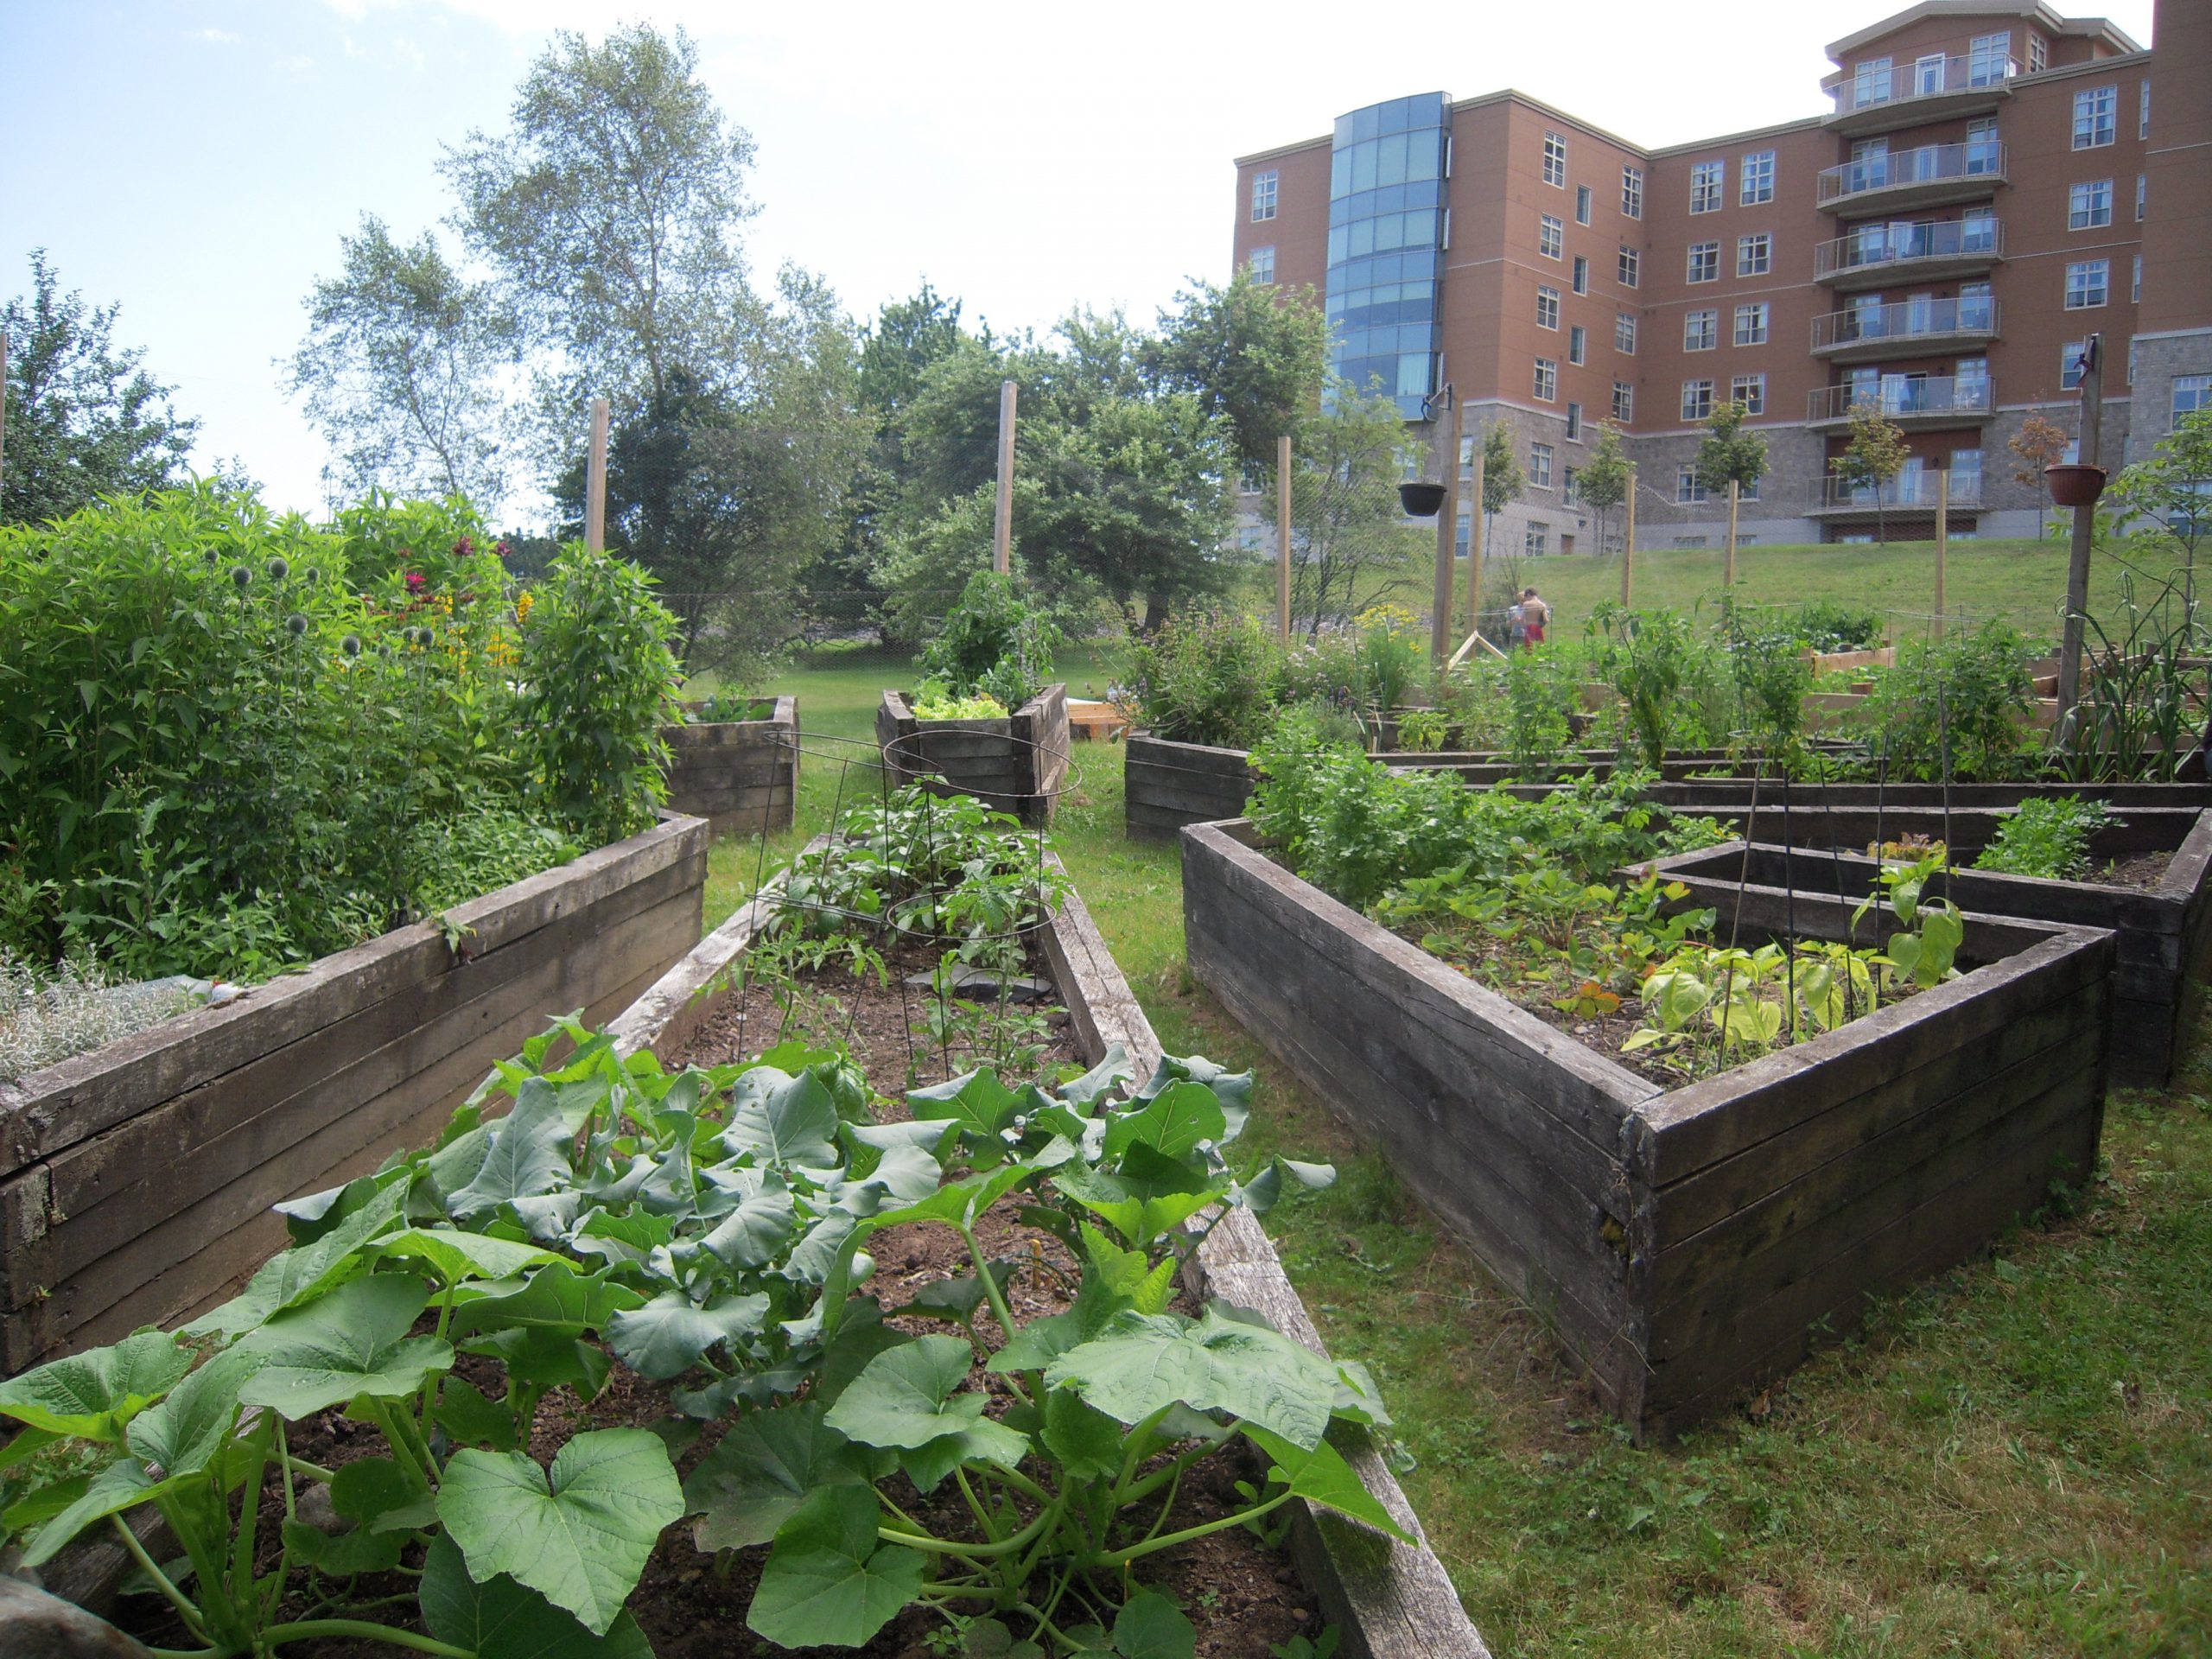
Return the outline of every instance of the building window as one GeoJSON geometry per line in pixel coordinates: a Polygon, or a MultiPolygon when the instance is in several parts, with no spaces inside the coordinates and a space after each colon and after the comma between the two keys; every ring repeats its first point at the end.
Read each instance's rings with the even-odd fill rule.
{"type": "Polygon", "coordinates": [[[1254,249],[1249,258],[1250,276],[1255,283],[1271,284],[1275,281],[1275,249],[1270,245],[1254,249]]]}
{"type": "Polygon", "coordinates": [[[1854,67],[1853,108],[1858,109],[1889,101],[1891,93],[1893,63],[1890,57],[1858,62],[1854,67]]]}
{"type": "Polygon", "coordinates": [[[1716,281],[1719,273],[1719,242],[1715,240],[1693,244],[1688,251],[1688,281],[1693,283],[1716,281]]]}
{"type": "Polygon", "coordinates": [[[1768,274],[1771,269],[1771,234],[1762,232],[1738,238],[1738,276],[1744,276],[1768,274]]]}
{"type": "Polygon", "coordinates": [[[1623,244],[1619,250],[1618,263],[1618,277],[1621,285],[1631,289],[1637,287],[1640,263],[1639,251],[1623,244]]]}
{"type": "Polygon", "coordinates": [[[1684,420],[1701,421],[1709,417],[1713,409],[1714,383],[1711,378],[1688,380],[1682,383],[1681,414],[1684,420]]]}
{"type": "Polygon", "coordinates": [[[2069,309],[2093,308],[2105,305],[2108,298],[2109,260],[2099,260],[2069,263],[2066,269],[2065,308],[2069,309]]]}
{"type": "Polygon", "coordinates": [[[1532,442],[1530,446],[1529,471],[1529,481],[1533,487],[1549,488],[1552,482],[1554,459],[1554,448],[1548,443],[1532,442]]]}
{"type": "Polygon", "coordinates": [[[2146,78],[2140,84],[2139,121],[2139,139],[2147,141],[2150,134],[2151,83],[2146,78]]]}
{"type": "Polygon", "coordinates": [[[1742,205],[1756,205],[1769,202],[1774,200],[1776,151],[1770,149],[1744,156],[1739,177],[1739,200],[1742,205]]]}
{"type": "Polygon", "coordinates": [[[2076,150],[2110,145],[2116,142],[2117,86],[2113,86],[2077,92],[2074,102],[2073,149],[2076,150]]]}
{"type": "Polygon", "coordinates": [[[1643,214],[1643,175],[1642,170],[1635,167],[1624,165],[1623,168],[1622,211],[1626,217],[1639,220],[1643,214]]]}
{"type": "Polygon", "coordinates": [[[1567,467],[1563,469],[1562,480],[1562,500],[1571,505],[1578,501],[1579,473],[1576,467],[1567,467]]]}
{"type": "Polygon", "coordinates": [[[1591,188],[1586,185],[1577,187],[1576,196],[1575,219],[1578,225],[1587,226],[1592,223],[1592,193],[1591,188]]]}
{"type": "Polygon", "coordinates": [[[2131,291],[2131,302],[2139,304],[2141,298],[2143,257],[2139,254],[2133,257],[2131,291]]]}
{"type": "Polygon", "coordinates": [[[2012,67],[2009,59],[2010,31],[1971,38],[1968,57],[1968,83],[1970,86],[1979,87],[2001,84],[2008,76],[2012,67]]]}
{"type": "Polygon", "coordinates": [[[1252,185],[1251,207],[1251,219],[1255,222],[1274,219],[1277,214],[1279,173],[1270,170],[1255,175],[1252,185]]]}
{"type": "Polygon", "coordinates": [[[1586,256],[1576,256],[1573,258],[1571,285],[1573,292],[1579,295],[1586,295],[1588,291],[1589,277],[1589,262],[1586,256]]]}
{"type": "Polygon", "coordinates": [[[1770,310],[1769,302],[1738,304],[1735,308],[1733,342],[1738,347],[1765,344],[1769,338],[1770,310]]]}
{"type": "MultiPolygon", "coordinates": [[[[1704,503],[1709,499],[1709,493],[1694,466],[1684,466],[1678,468],[1675,501],[1680,504],[1704,503]]],[[[1694,544],[1702,545],[1702,537],[1694,544]]]]}
{"type": "Polygon", "coordinates": [[[1694,163],[1692,169],[1689,211],[1694,214],[1717,211],[1720,208],[1725,172],[1725,161],[1716,160],[1694,163]]]}
{"type": "Polygon", "coordinates": [[[2048,46],[2045,38],[2031,31],[2027,37],[2028,69],[2031,73],[2040,73],[2048,67],[2048,46]]]}
{"type": "Polygon", "coordinates": [[[1545,214],[1541,216],[1540,227],[1539,251],[1544,257],[1556,261],[1563,257],[1563,221],[1555,216],[1545,214]]]}
{"type": "Polygon", "coordinates": [[[1756,416],[1764,414],[1766,378],[1764,373],[1735,376],[1732,381],[1731,401],[1743,404],[1748,415],[1756,416]]]}
{"type": "Polygon", "coordinates": [[[2171,403],[2171,425],[2177,427],[2186,416],[2212,408],[2212,374],[2177,375],[2172,383],[2171,403]]]}
{"type": "Polygon", "coordinates": [[[1583,407],[1580,403],[1570,401],[1567,406],[1567,420],[1566,436],[1567,441],[1573,442],[1582,442],[1583,407]]]}
{"type": "Polygon", "coordinates": [[[2108,179],[2073,184],[2069,193],[2069,230],[2073,231],[2107,226],[2112,223],[2113,181],[2108,179]]]}
{"type": "Polygon", "coordinates": [[[1717,346],[1718,310],[1713,308],[1688,311],[1684,315],[1683,349],[1691,352],[1713,350],[1717,346]]]}
{"type": "Polygon", "coordinates": [[[1531,520],[1527,525],[1524,535],[1524,553],[1534,556],[1541,556],[1548,551],[1549,526],[1543,522],[1531,520]]]}
{"type": "Polygon", "coordinates": [[[1611,407],[1613,419],[1616,423],[1625,423],[1633,422],[1634,389],[1631,384],[1616,381],[1613,385],[1611,407]]]}
{"type": "Polygon", "coordinates": [[[2087,347],[2086,340],[2075,340],[2062,346],[2060,388],[2063,391],[2078,390],[2083,377],[2082,359],[2087,347]]]}
{"type": "Polygon", "coordinates": [[[1548,402],[1554,401],[1556,397],[1557,365],[1555,359],[1539,358],[1534,360],[1533,394],[1536,399],[1548,402]]]}
{"type": "Polygon", "coordinates": [[[1539,327],[1556,331],[1560,325],[1560,295],[1557,289],[1540,284],[1537,289],[1536,320],[1539,327]]]}
{"type": "Polygon", "coordinates": [[[1552,186],[1564,188],[1567,178],[1567,140],[1558,132],[1548,131],[1544,134],[1542,168],[1544,182],[1552,186]]]}
{"type": "Polygon", "coordinates": [[[1951,475],[1949,495],[1953,501],[1972,502],[1979,500],[1980,495],[1983,456],[1980,448],[1955,448],[1951,454],[1948,470],[1951,475]]]}
{"type": "Polygon", "coordinates": [[[1568,361],[1573,365],[1583,365],[1586,359],[1586,334],[1584,327],[1578,325],[1570,328],[1568,361]]]}
{"type": "Polygon", "coordinates": [[[1634,354],[1637,349],[1637,320],[1634,315],[1624,312],[1616,314],[1616,349],[1623,353],[1634,354]]]}
{"type": "Polygon", "coordinates": [[[2134,218],[2139,224],[2145,219],[2147,204],[2147,175],[2139,174],[2136,185],[2134,218]]]}

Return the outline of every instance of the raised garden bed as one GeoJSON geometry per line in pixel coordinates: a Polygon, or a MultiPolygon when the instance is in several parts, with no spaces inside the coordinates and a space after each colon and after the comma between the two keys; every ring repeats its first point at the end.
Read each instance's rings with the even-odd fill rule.
{"type": "Polygon", "coordinates": [[[1171,838],[1185,824],[1241,817],[1256,780],[1246,750],[1170,741],[1141,733],[1131,733],[1125,744],[1125,828],[1130,837],[1171,838]]]}
{"type": "MultiPolygon", "coordinates": [[[[1348,1659],[1485,1659],[1488,1651],[1461,1608],[1440,1560],[1426,1547],[1413,1548],[1298,1502],[1289,1545],[1300,1574],[1328,1622],[1342,1630],[1338,1653],[1348,1659]]],[[[1142,1076],[1161,1058],[1160,1045],[1078,895],[1070,888],[1035,940],[1069,1017],[1070,1033],[1079,1059],[1094,1065],[1118,1043],[1142,1076]]],[[[743,994],[728,970],[749,949],[778,900],[772,893],[741,909],[650,988],[610,1027],[620,1048],[631,1053],[648,1049],[668,1062],[687,1051],[743,994]]],[[[1265,1314],[1276,1327],[1318,1352],[1325,1350],[1259,1223],[1240,1209],[1217,1225],[1188,1263],[1185,1287],[1200,1300],[1216,1296],[1265,1314]]],[[[1410,1534],[1421,1536],[1418,1521],[1370,1435],[1356,1428],[1331,1437],[1370,1491],[1410,1534]]]]}
{"type": "Polygon", "coordinates": [[[709,832],[699,819],[666,815],[655,829],[447,911],[443,922],[409,925],[280,977],[222,1005],[188,1013],[0,1088],[0,1374],[11,1374],[68,1349],[116,1340],[141,1325],[174,1324],[216,1304],[285,1241],[271,1205],[373,1169],[388,1153],[429,1140],[496,1061],[509,1057],[554,1014],[578,1009],[601,1019],[628,1005],[699,939],[709,832]]]}
{"type": "Polygon", "coordinates": [[[799,738],[794,696],[755,699],[755,718],[741,721],[691,721],[662,727],[660,734],[669,747],[667,806],[675,812],[707,819],[714,834],[757,835],[788,830],[792,825],[799,767],[799,738]]]}
{"type": "Polygon", "coordinates": [[[1013,812],[1031,825],[1048,823],[1068,766],[1070,741],[1065,683],[1049,684],[1006,719],[921,720],[913,714],[908,693],[886,690],[876,716],[876,738],[893,786],[924,780],[945,792],[971,795],[995,810],[1013,812]]]}
{"type": "MultiPolygon", "coordinates": [[[[1716,1077],[1669,1089],[1648,1080],[1479,985],[1272,862],[1242,822],[1186,829],[1183,851],[1186,946],[1191,969],[1246,1027],[1389,1160],[1403,1181],[1508,1284],[1552,1323],[1610,1408],[1641,1433],[1666,1433],[1708,1415],[1796,1363],[1819,1335],[1851,1329],[1866,1298],[1964,1258],[2014,1217],[2046,1200],[2053,1180],[2082,1181],[2093,1165],[2104,1096],[2113,938],[2103,931],[1968,915],[1961,977],[1716,1077]]],[[[1850,938],[1848,904],[1751,887],[1741,893],[1741,938],[1850,938]]],[[[1689,903],[1721,904],[1724,884],[1698,879],[1689,903]]]]}
{"type": "MultiPolygon", "coordinates": [[[[2212,966],[2212,812],[2160,819],[2153,828],[2164,868],[2145,887],[2102,880],[2057,880],[1968,868],[1954,869],[1939,879],[1936,889],[1968,911],[2078,926],[2111,928],[2117,936],[2112,983],[2111,1078],[2126,1086],[2162,1087],[2185,1049],[2212,966]]],[[[1749,852],[1710,850],[1661,860],[1654,868],[1672,877],[1732,882],[1741,877],[1758,886],[1843,894],[1854,901],[1875,887],[1878,865],[1862,853],[1830,854],[1758,843],[1749,852]]],[[[2126,833],[2122,845],[2092,838],[2092,859],[2142,861],[2142,833],[2126,833]]]]}

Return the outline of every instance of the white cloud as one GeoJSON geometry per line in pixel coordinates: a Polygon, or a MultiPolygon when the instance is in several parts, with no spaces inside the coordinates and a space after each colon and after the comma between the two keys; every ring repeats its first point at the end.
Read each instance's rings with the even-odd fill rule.
{"type": "Polygon", "coordinates": [[[195,38],[219,45],[232,46],[244,44],[244,37],[238,34],[221,29],[210,27],[195,30],[195,38]]]}

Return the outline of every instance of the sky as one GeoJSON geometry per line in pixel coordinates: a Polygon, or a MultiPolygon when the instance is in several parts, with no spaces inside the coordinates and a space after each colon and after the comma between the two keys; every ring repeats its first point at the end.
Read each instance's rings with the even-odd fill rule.
{"type": "MultiPolygon", "coordinates": [[[[859,0],[771,6],[740,0],[0,0],[0,55],[10,81],[0,188],[0,296],[28,291],[29,250],[45,247],[65,288],[120,308],[117,332],[202,423],[194,464],[237,456],[278,507],[318,508],[327,449],[303,410],[282,394],[279,362],[297,345],[312,283],[339,268],[340,238],[374,212],[404,240],[440,223],[452,208],[435,163],[473,130],[503,130],[517,81],[556,28],[591,34],[635,17],[691,31],[709,88],[758,147],[747,255],[764,285],[786,260],[824,274],[857,318],[928,282],[998,329],[1044,328],[1078,303],[1148,322],[1190,277],[1225,278],[1234,223],[1234,156],[1325,133],[1338,112],[1419,91],[1465,98],[1511,86],[1643,144],[1662,146],[1818,113],[1826,43],[1902,9],[1906,0],[1545,0],[1539,3],[1224,5],[1215,1],[911,5],[859,0]]],[[[2101,13],[2147,46],[2152,0],[2108,0],[2101,13]]]]}

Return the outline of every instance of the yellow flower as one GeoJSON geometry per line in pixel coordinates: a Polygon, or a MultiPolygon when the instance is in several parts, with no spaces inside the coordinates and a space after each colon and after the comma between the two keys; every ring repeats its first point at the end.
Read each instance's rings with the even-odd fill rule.
{"type": "Polygon", "coordinates": [[[518,596],[516,602],[516,613],[518,621],[526,621],[534,606],[534,594],[530,589],[524,589],[518,596]]]}

